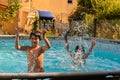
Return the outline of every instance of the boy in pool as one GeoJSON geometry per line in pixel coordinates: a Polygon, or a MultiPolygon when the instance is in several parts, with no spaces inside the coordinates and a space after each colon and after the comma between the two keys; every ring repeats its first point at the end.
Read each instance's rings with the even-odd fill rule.
{"type": "Polygon", "coordinates": [[[73,63],[79,65],[83,65],[85,62],[85,60],[89,55],[96,44],[96,42],[94,39],[91,43],[91,46],[89,48],[87,52],[85,52],[83,45],[77,45],[75,48],[75,53],[70,50],[69,47],[68,41],[67,38],[69,31],[68,31],[64,37],[65,41],[66,49],[68,53],[69,53],[73,60],[73,63]]]}
{"type": "Polygon", "coordinates": [[[43,38],[46,44],[47,45],[39,46],[39,42],[41,41],[41,33],[38,31],[32,31],[30,35],[29,39],[31,43],[31,46],[23,46],[19,45],[19,33],[18,28],[16,32],[15,47],[17,50],[26,51],[27,55],[28,63],[28,72],[44,72],[44,66],[43,62],[44,56],[44,52],[50,48],[50,43],[47,37],[46,36],[46,31],[44,28],[42,35],[43,33],[43,38]]]}

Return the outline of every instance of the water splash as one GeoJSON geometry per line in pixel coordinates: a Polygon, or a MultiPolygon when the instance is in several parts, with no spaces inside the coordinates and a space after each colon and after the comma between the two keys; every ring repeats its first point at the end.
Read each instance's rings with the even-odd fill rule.
{"type": "MultiPolygon", "coordinates": [[[[70,45],[72,48],[72,50],[74,46],[75,47],[77,45],[84,45],[84,46],[86,50],[89,49],[89,46],[87,42],[89,41],[86,42],[86,40],[84,40],[85,28],[88,27],[85,23],[81,22],[74,21],[73,24],[75,27],[74,26],[74,31],[76,31],[80,33],[81,34],[80,38],[79,36],[72,38],[72,36],[69,40],[70,45]]],[[[92,64],[93,67],[94,65],[94,52],[92,51],[90,56],[92,56],[91,60],[92,59],[91,65],[92,64]]],[[[82,65],[81,68],[83,68],[84,71],[89,71],[84,67],[86,66],[82,65]]]]}

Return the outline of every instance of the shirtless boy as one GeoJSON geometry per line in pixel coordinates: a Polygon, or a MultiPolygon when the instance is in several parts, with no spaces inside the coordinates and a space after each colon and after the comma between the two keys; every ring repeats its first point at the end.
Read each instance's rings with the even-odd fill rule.
{"type": "Polygon", "coordinates": [[[77,45],[75,48],[75,53],[70,50],[69,47],[68,41],[67,38],[69,31],[68,31],[64,37],[65,41],[66,49],[68,53],[69,53],[72,58],[74,64],[81,65],[85,63],[85,60],[89,55],[96,44],[96,42],[94,39],[91,43],[91,46],[89,48],[87,52],[85,52],[84,47],[81,45],[77,45]]]}
{"type": "Polygon", "coordinates": [[[29,39],[31,43],[31,46],[23,46],[19,45],[19,31],[18,28],[16,32],[15,47],[17,50],[26,51],[27,55],[28,63],[28,72],[44,72],[44,66],[43,62],[44,56],[45,51],[49,49],[50,47],[50,43],[47,37],[46,36],[46,30],[43,30],[42,34],[43,36],[43,40],[45,41],[45,45],[41,46],[39,46],[39,42],[41,41],[41,33],[38,31],[32,31],[30,35],[29,39]]]}

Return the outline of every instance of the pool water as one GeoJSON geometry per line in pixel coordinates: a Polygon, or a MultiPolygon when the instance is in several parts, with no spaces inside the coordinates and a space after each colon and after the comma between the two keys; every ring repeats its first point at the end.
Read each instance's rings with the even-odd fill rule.
{"type": "MultiPolygon", "coordinates": [[[[45,52],[44,64],[45,72],[90,72],[105,71],[120,70],[120,53],[119,49],[120,45],[97,42],[97,44],[94,48],[94,49],[90,55],[86,60],[86,65],[85,63],[84,67],[78,66],[73,65],[72,62],[71,58],[67,52],[65,48],[64,41],[65,40],[50,40],[51,44],[51,48],[45,52]]],[[[1,40],[0,41],[0,73],[23,73],[27,72],[27,59],[26,54],[25,52],[16,50],[14,46],[14,39],[7,40],[3,39],[1,40]]],[[[71,50],[74,50],[74,46],[80,42],[78,39],[78,41],[70,40],[69,42],[71,50]]],[[[23,45],[30,45],[30,44],[29,40],[20,40],[20,44],[23,45]]],[[[90,41],[89,40],[85,41],[86,44],[84,45],[87,51],[87,47],[90,45],[90,41]]],[[[40,44],[40,45],[44,44],[43,40],[40,44]]]]}

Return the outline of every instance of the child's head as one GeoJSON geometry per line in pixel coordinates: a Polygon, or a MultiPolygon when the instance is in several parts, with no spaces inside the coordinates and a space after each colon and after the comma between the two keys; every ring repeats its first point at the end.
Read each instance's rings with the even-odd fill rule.
{"type": "Polygon", "coordinates": [[[40,41],[41,39],[41,33],[38,31],[32,31],[30,34],[30,40],[32,36],[38,37],[40,41]]]}
{"type": "Polygon", "coordinates": [[[80,51],[84,53],[85,51],[83,45],[77,45],[75,49],[75,52],[79,52],[80,51]]]}

